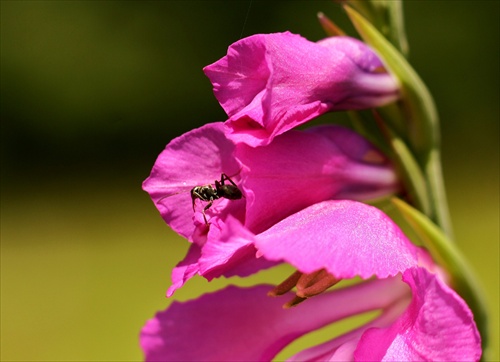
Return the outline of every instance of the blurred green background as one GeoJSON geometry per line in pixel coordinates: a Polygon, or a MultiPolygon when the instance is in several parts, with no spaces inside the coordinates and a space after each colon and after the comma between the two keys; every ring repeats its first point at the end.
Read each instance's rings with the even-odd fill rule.
{"type": "MultiPolygon", "coordinates": [[[[171,302],[163,297],[169,284],[171,268],[183,257],[188,244],[169,231],[141,186],[160,151],[170,139],[204,123],[226,120],[201,69],[224,55],[229,44],[251,34],[289,30],[316,41],[324,36],[315,16],[321,10],[345,29],[353,30],[339,5],[329,1],[121,1],[1,1],[1,9],[1,333],[1,359],[14,361],[47,360],[141,360],[137,336],[144,321],[171,302]]],[[[478,274],[490,304],[495,355],[498,359],[499,295],[499,1],[409,1],[404,4],[411,62],[435,96],[442,122],[444,170],[457,241],[478,274]]],[[[184,300],[226,284],[228,280],[209,282],[196,278],[175,294],[174,299],[184,300]]],[[[285,266],[244,280],[233,279],[228,282],[246,285],[261,282],[276,283],[290,271],[285,266]]],[[[330,335],[330,331],[310,337],[310,341],[330,335]]],[[[289,354],[302,346],[298,344],[287,349],[289,354]]]]}

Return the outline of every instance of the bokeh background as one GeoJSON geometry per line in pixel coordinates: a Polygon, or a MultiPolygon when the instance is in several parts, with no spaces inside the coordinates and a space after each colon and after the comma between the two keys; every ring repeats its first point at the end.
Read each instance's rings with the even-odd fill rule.
{"type": "MultiPolygon", "coordinates": [[[[211,85],[202,72],[202,67],[222,57],[230,43],[250,34],[289,30],[315,41],[325,36],[315,18],[320,10],[355,36],[340,5],[330,1],[1,1],[1,357],[2,361],[141,360],[137,336],[144,321],[171,302],[163,296],[170,280],[169,272],[187,251],[187,243],[168,229],[140,185],[168,140],[204,123],[225,120],[225,115],[212,94],[211,85]]],[[[498,358],[499,296],[499,1],[435,1],[408,1],[404,4],[411,62],[435,96],[442,122],[444,171],[457,242],[476,270],[490,305],[495,358],[498,358]]],[[[209,283],[196,277],[173,297],[182,301],[230,283],[246,285],[258,282],[276,283],[291,271],[284,267],[246,279],[219,280],[209,283]]],[[[301,340],[282,354],[281,359],[314,340],[331,336],[332,329],[301,340]]],[[[341,113],[327,119],[342,119],[341,113]]]]}

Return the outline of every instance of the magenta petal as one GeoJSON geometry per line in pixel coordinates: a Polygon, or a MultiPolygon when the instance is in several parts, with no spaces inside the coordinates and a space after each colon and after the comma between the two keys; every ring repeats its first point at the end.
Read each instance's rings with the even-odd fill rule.
{"type": "Polygon", "coordinates": [[[169,288],[166,295],[169,297],[173,295],[175,291],[184,285],[186,281],[195,275],[199,273],[199,267],[198,260],[199,260],[201,251],[199,246],[193,243],[190,247],[186,256],[172,271],[171,278],[172,280],[172,284],[169,288]]]}
{"type": "MultiPolygon", "coordinates": [[[[239,276],[248,276],[260,270],[274,266],[276,262],[269,261],[264,258],[256,258],[256,249],[254,245],[254,235],[235,218],[229,215],[225,222],[224,220],[222,233],[215,237],[209,234],[207,241],[203,246],[202,251],[202,255],[199,261],[200,270],[200,274],[209,280],[223,275],[227,277],[238,275],[239,276]]],[[[212,224],[211,231],[214,229],[212,224]]]]}
{"type": "Polygon", "coordinates": [[[377,208],[353,201],[343,200],[339,201],[331,200],[313,205],[284,219],[256,237],[256,245],[262,255],[269,260],[280,260],[288,262],[302,272],[309,273],[324,268],[338,278],[351,278],[359,276],[365,279],[375,275],[380,278],[392,276],[418,264],[418,248],[413,245],[394,222],[377,208]]]}
{"type": "Polygon", "coordinates": [[[204,71],[213,84],[216,97],[230,118],[226,123],[234,140],[254,146],[267,144],[276,136],[328,111],[366,108],[384,105],[398,98],[398,83],[391,75],[376,71],[383,65],[376,54],[365,44],[355,39],[346,37],[333,37],[314,44],[301,36],[287,33],[261,34],[242,39],[229,47],[227,55],[215,63],[205,67],[204,71]]]}
{"type": "Polygon", "coordinates": [[[480,337],[471,312],[467,305],[456,293],[443,283],[433,274],[422,268],[415,268],[404,273],[403,280],[411,287],[413,295],[412,303],[398,320],[391,327],[380,329],[376,328],[366,331],[362,337],[355,353],[355,360],[418,361],[422,360],[445,361],[478,361],[481,355],[480,337]]]}
{"type": "Polygon", "coordinates": [[[173,302],[169,308],[148,321],[142,330],[140,340],[147,361],[263,361],[270,360],[289,343],[304,334],[346,317],[367,311],[389,307],[394,299],[407,292],[406,286],[397,279],[375,280],[320,295],[292,309],[282,309],[283,303],[294,295],[290,292],[279,298],[268,297],[267,293],[273,286],[257,286],[243,289],[232,286],[211,294],[206,294],[195,300],[181,303],[173,302]]]}
{"type": "Polygon", "coordinates": [[[306,131],[290,131],[275,138],[269,145],[262,147],[252,147],[239,143],[236,148],[236,157],[244,167],[245,181],[244,186],[247,197],[246,226],[255,233],[263,231],[282,219],[312,204],[330,199],[345,199],[364,200],[385,195],[396,190],[398,186],[396,174],[386,158],[366,140],[358,134],[344,127],[330,125],[310,128],[306,131]]]}
{"type": "MultiPolygon", "coordinates": [[[[365,293],[357,298],[365,299],[365,298],[377,300],[389,298],[381,308],[382,313],[370,322],[335,338],[326,342],[301,351],[286,361],[353,361],[355,352],[361,337],[365,331],[375,327],[385,327],[394,323],[410,303],[411,295],[408,286],[401,282],[399,276],[388,280],[375,280],[379,283],[383,281],[388,284],[392,281],[398,283],[392,283],[392,288],[389,290],[384,290],[384,284],[373,284],[377,289],[376,294],[365,293]],[[385,294],[390,294],[387,298],[385,294]]],[[[376,355],[377,348],[375,346],[374,354],[365,360],[377,360],[376,355]]]]}
{"type": "Polygon", "coordinates": [[[201,247],[196,244],[192,244],[186,256],[172,271],[172,283],[167,292],[167,297],[172,296],[175,291],[184,285],[186,281],[196,275],[202,276],[208,280],[222,276],[228,277],[235,276],[248,276],[260,270],[274,266],[278,263],[262,258],[256,258],[256,249],[254,245],[254,235],[250,232],[235,218],[229,215],[226,221],[217,220],[212,224],[205,243],[201,247]],[[220,235],[219,224],[223,224],[223,231],[220,235]]]}
{"type": "MultiPolygon", "coordinates": [[[[238,173],[240,168],[233,156],[234,144],[224,136],[222,123],[211,123],[189,132],[171,141],[157,159],[149,177],[143,182],[143,189],[148,192],[159,210],[163,218],[176,232],[192,241],[199,232],[193,221],[193,211],[190,191],[193,187],[209,184],[213,185],[215,180],[219,180],[223,172],[229,175],[234,175],[238,173]]],[[[198,221],[198,225],[204,226],[202,221],[198,221]]]]}
{"type": "Polygon", "coordinates": [[[261,361],[270,360],[288,343],[294,339],[303,327],[298,324],[289,324],[288,318],[300,315],[300,311],[287,311],[282,308],[282,300],[268,297],[267,292],[271,289],[269,285],[244,289],[230,287],[212,294],[206,294],[196,300],[181,303],[175,302],[164,312],[160,312],[146,324],[142,330],[140,338],[146,361],[261,361]]]}

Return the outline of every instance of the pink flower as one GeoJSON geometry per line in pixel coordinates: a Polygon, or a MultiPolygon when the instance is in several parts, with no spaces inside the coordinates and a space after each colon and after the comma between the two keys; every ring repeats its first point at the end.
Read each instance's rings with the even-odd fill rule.
{"type": "MultiPolygon", "coordinates": [[[[316,217],[329,226],[298,230],[293,238],[287,237],[288,242],[296,240],[298,245],[283,244],[284,251],[300,249],[300,243],[307,243],[311,235],[316,231],[315,239],[322,240],[326,267],[330,257],[334,259],[355,245],[359,245],[359,253],[364,256],[363,263],[380,265],[376,272],[381,278],[396,274],[401,270],[415,264],[415,250],[410,246],[405,253],[386,260],[384,254],[374,259],[371,249],[363,245],[361,239],[349,234],[349,228],[375,229],[390,240],[402,236],[379,210],[354,201],[324,201],[335,199],[359,200],[383,195],[398,190],[397,177],[386,159],[365,140],[354,132],[338,126],[323,126],[304,131],[291,131],[278,137],[268,146],[254,148],[243,144],[235,144],[225,136],[222,123],[213,123],[192,131],[172,141],[159,156],[149,178],[144,183],[143,187],[151,196],[165,221],[177,232],[192,243],[188,254],[172,273],[173,284],[168,292],[169,296],[195,274],[200,274],[209,280],[215,277],[236,275],[245,276],[288,259],[287,255],[276,255],[271,252],[265,257],[256,256],[256,245],[266,251],[266,241],[272,230],[279,230],[279,225],[293,215],[308,218],[316,217]],[[195,214],[190,193],[193,187],[212,183],[220,178],[222,173],[228,174],[244,195],[238,200],[217,199],[205,213],[209,226],[205,222],[201,211],[208,204],[195,199],[195,214]],[[346,242],[338,244],[345,250],[330,248],[329,243],[340,238],[346,242]],[[373,221],[364,219],[371,216],[373,221]]],[[[352,277],[352,269],[348,273],[336,275],[341,278],[352,277]]],[[[300,265],[305,272],[311,269],[306,265],[300,265]]]]}
{"type": "Polygon", "coordinates": [[[282,33],[254,35],[240,40],[229,47],[227,55],[218,61],[204,68],[205,73],[213,84],[215,96],[230,118],[226,123],[234,140],[254,146],[268,144],[276,136],[328,111],[361,109],[385,105],[398,99],[399,86],[397,80],[391,75],[383,71],[383,64],[377,55],[365,44],[355,39],[347,37],[332,37],[313,43],[300,36],[286,32],[282,33]]]}
{"type": "Polygon", "coordinates": [[[402,282],[400,276],[384,279],[377,279],[319,295],[292,309],[283,309],[281,298],[271,298],[266,295],[272,288],[263,285],[245,289],[232,287],[183,303],[174,302],[167,310],[160,312],[146,324],[141,333],[141,345],[147,361],[269,361],[287,345],[299,337],[324,326],[348,317],[370,311],[381,310],[381,314],[366,324],[327,342],[307,349],[291,357],[289,361],[364,361],[368,360],[401,361],[431,360],[442,361],[475,361],[481,357],[480,338],[469,309],[462,299],[436,276],[423,268],[410,268],[403,273],[402,282]]]}
{"type": "Polygon", "coordinates": [[[282,299],[266,297],[271,288],[264,286],[242,289],[232,287],[190,302],[176,303],[147,323],[141,334],[141,345],[148,361],[209,360],[216,361],[270,360],[289,343],[302,335],[344,318],[372,310],[382,310],[381,315],[365,325],[323,344],[307,349],[290,359],[304,361],[333,360],[478,360],[481,354],[480,339],[472,315],[466,304],[432,272],[438,272],[425,252],[412,244],[392,220],[376,208],[352,200],[326,200],[313,204],[283,218],[256,235],[230,212],[223,221],[220,215],[213,214],[211,220],[215,219],[203,244],[191,249],[190,253],[173,274],[174,290],[194,271],[208,278],[220,275],[241,275],[255,271],[257,263],[261,265],[283,262],[289,263],[300,271],[299,278],[286,281],[273,290],[273,294],[292,294],[285,292],[297,285],[296,298],[309,298],[294,309],[282,310],[282,299]],[[356,276],[369,281],[354,286],[329,292],[323,291],[340,280],[356,276]],[[213,224],[223,228],[214,228],[217,238],[211,238],[213,224]],[[403,275],[403,284],[398,275],[403,275]]]}
{"type": "Polygon", "coordinates": [[[173,271],[169,296],[188,279],[197,274],[209,279],[220,276],[246,275],[282,262],[290,264],[299,271],[271,291],[266,285],[245,289],[233,287],[184,303],[176,303],[147,323],[141,333],[141,345],[148,361],[189,360],[270,360],[288,344],[302,335],[344,318],[369,311],[381,310],[381,314],[370,322],[341,336],[296,354],[290,360],[478,360],[481,354],[480,338],[469,307],[435,273],[439,272],[425,252],[411,243],[395,223],[378,209],[356,201],[336,198],[360,199],[397,190],[397,180],[387,160],[365,140],[351,131],[335,126],[326,126],[304,131],[290,131],[278,136],[268,145],[254,148],[244,144],[235,144],[225,136],[222,124],[209,124],[173,140],[160,155],[144,185],[167,223],[192,243],[187,256],[173,271]],[[219,198],[205,211],[207,224],[201,212],[207,204],[195,198],[195,213],[190,191],[193,187],[216,182],[222,173],[230,176],[219,181],[232,182],[241,191],[242,197],[235,200],[219,198]],[[367,281],[350,287],[324,292],[342,279],[359,277],[367,281]],[[282,310],[283,299],[266,297],[268,291],[275,295],[288,295],[290,306],[308,300],[292,309],[282,310]],[[295,285],[297,294],[288,293],[295,285]]]}

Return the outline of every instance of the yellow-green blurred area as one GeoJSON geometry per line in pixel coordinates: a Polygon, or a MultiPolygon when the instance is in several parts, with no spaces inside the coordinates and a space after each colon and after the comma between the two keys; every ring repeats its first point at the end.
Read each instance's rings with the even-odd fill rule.
{"type": "MultiPolygon", "coordinates": [[[[139,360],[143,357],[138,345],[138,333],[144,322],[171,302],[163,296],[170,283],[170,271],[187,251],[187,243],[170,231],[141,187],[160,151],[170,139],[204,123],[225,120],[224,113],[214,98],[209,81],[202,73],[202,67],[222,57],[231,43],[250,34],[290,30],[316,41],[324,36],[315,16],[321,10],[346,30],[353,31],[339,4],[329,1],[1,1],[1,132],[2,139],[1,252],[1,359],[7,361],[72,361],[139,360]]],[[[457,242],[481,280],[490,306],[494,357],[498,359],[499,319],[499,1],[409,1],[404,4],[411,62],[435,96],[442,122],[444,170],[457,242]]],[[[244,285],[279,282],[292,270],[284,266],[247,279],[218,280],[210,283],[196,277],[174,295],[174,299],[186,300],[229,283],[244,285]]],[[[288,356],[308,343],[331,337],[336,331],[329,328],[287,349],[288,356]]],[[[342,119],[340,113],[328,117],[342,119]]]]}

